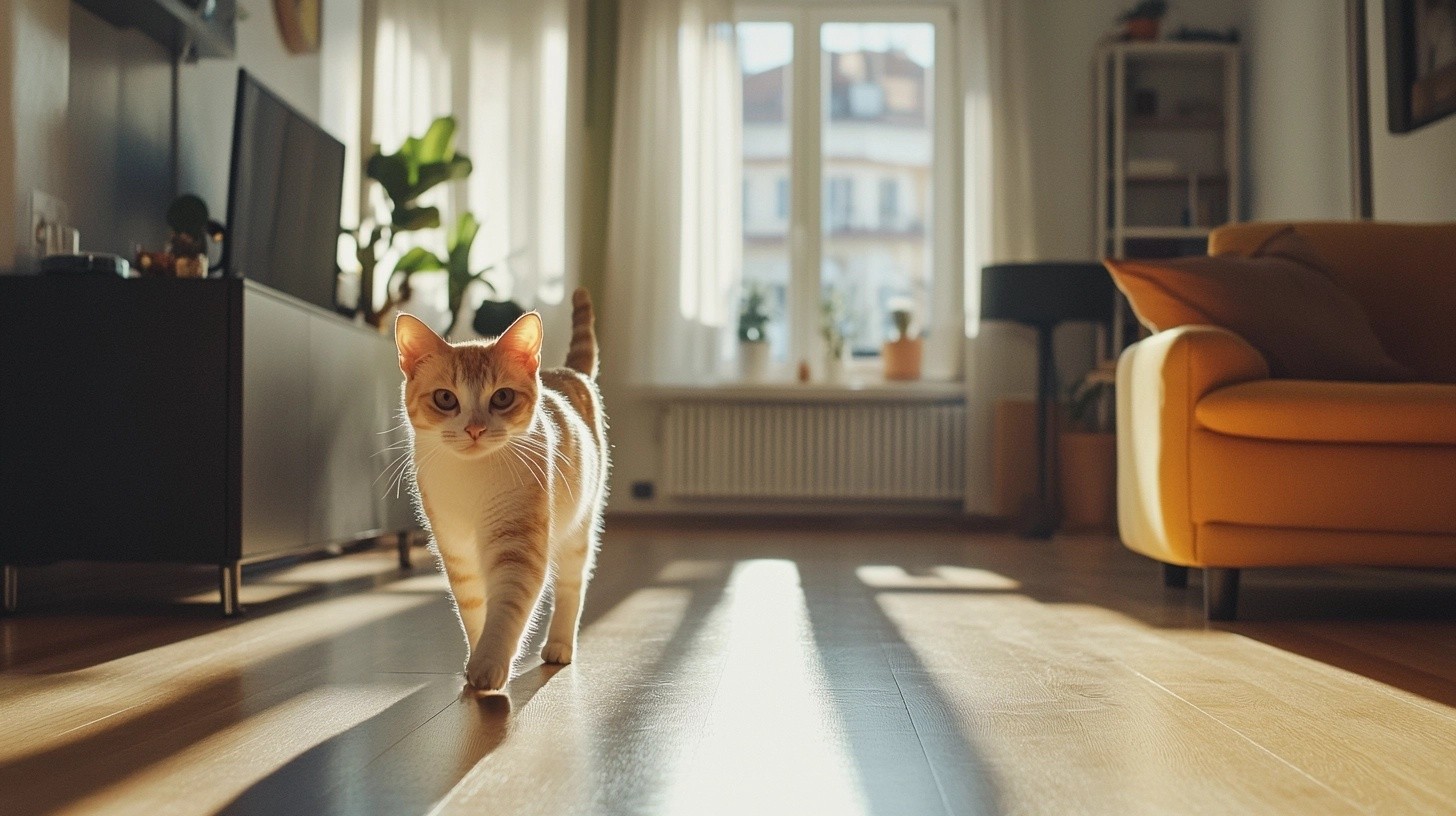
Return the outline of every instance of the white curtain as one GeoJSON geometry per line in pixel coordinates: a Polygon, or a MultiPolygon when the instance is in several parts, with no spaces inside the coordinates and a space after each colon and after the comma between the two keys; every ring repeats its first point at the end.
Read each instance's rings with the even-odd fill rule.
{"type": "Polygon", "coordinates": [[[959,0],[959,32],[964,104],[965,252],[967,449],[965,511],[974,514],[993,514],[993,423],[995,404],[1000,396],[1031,394],[1035,384],[1035,339],[1028,329],[1012,325],[980,322],[980,269],[991,263],[1035,260],[1037,247],[1028,141],[1025,4],[1019,0],[959,0]]]}
{"type": "Polygon", "coordinates": [[[740,84],[731,3],[726,0],[622,0],[620,8],[618,66],[606,267],[608,310],[616,349],[632,349],[630,360],[617,362],[621,373],[633,384],[702,381],[721,373],[734,348],[735,292],[741,261],[741,225],[740,150],[738,130],[740,84]]]}
{"type": "MultiPolygon", "coordinates": [[[[418,243],[444,254],[445,229],[463,212],[472,211],[482,224],[471,255],[474,269],[497,265],[489,279],[500,297],[510,297],[529,309],[560,305],[569,284],[574,284],[577,240],[576,157],[580,154],[579,83],[574,83],[573,22],[581,23],[582,0],[540,0],[480,3],[470,0],[378,0],[378,24],[374,50],[372,140],[390,153],[408,136],[421,134],[435,117],[453,113],[458,123],[457,148],[471,158],[475,168],[468,181],[447,183],[433,190],[425,203],[441,207],[444,229],[405,234],[380,269],[383,278],[401,249],[418,243]]],[[[382,192],[373,190],[375,207],[383,207],[382,192]]]]}

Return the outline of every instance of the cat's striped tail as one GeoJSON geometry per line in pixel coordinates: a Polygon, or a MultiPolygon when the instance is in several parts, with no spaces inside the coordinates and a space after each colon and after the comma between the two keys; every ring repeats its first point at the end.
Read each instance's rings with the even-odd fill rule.
{"type": "Polygon", "coordinates": [[[578,287],[573,294],[572,330],[572,340],[565,362],[566,366],[596,379],[598,372],[598,347],[594,327],[594,311],[590,297],[586,289],[578,287]]]}

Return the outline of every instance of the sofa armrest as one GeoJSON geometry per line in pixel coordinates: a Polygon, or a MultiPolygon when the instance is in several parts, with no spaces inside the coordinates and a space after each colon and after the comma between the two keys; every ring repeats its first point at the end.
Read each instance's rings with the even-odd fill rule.
{"type": "Polygon", "coordinates": [[[1157,334],[1127,347],[1118,362],[1117,397],[1119,522],[1121,538],[1127,547],[1167,563],[1198,566],[1189,470],[1195,408],[1202,396],[1227,385],[1270,377],[1267,361],[1258,351],[1235,333],[1212,326],[1183,326],[1157,334]]]}

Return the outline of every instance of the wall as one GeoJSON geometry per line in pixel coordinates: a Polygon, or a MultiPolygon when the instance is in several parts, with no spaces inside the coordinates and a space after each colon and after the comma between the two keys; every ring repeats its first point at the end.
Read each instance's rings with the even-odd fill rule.
{"type": "Polygon", "coordinates": [[[1367,0],[1368,61],[1369,67],[1373,205],[1375,219],[1403,221],[1456,221],[1456,152],[1456,114],[1405,134],[1391,134],[1386,124],[1386,76],[1384,50],[1383,2],[1367,0]]]}
{"type": "Polygon", "coordinates": [[[70,51],[67,114],[68,136],[67,189],[54,191],[68,201],[72,224],[80,230],[85,250],[114,253],[128,258],[136,245],[155,246],[167,236],[158,219],[173,198],[174,170],[171,143],[172,99],[172,62],[165,48],[133,30],[118,29],[80,7],[72,4],[70,18],[70,51]]]}
{"type": "Polygon", "coordinates": [[[1260,0],[1251,4],[1246,36],[1246,116],[1247,182],[1246,216],[1253,220],[1350,218],[1354,212],[1350,162],[1351,153],[1344,4],[1325,0],[1260,0]]]}
{"type": "Polygon", "coordinates": [[[29,268],[29,230],[31,190],[36,189],[60,196],[68,189],[64,161],[67,140],[66,109],[68,93],[69,3],[52,0],[7,0],[0,8],[0,31],[8,31],[3,48],[8,49],[7,63],[0,63],[0,83],[6,87],[0,94],[8,97],[0,109],[8,108],[8,114],[0,125],[6,136],[0,140],[0,163],[8,163],[0,178],[9,177],[9,183],[0,188],[0,210],[8,218],[7,243],[0,251],[0,268],[29,268]]]}

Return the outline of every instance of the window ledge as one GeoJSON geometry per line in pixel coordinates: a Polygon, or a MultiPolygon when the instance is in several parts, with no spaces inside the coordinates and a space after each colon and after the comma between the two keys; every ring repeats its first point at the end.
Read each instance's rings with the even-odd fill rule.
{"type": "Polygon", "coordinates": [[[911,381],[907,382],[872,381],[852,382],[828,383],[818,382],[802,384],[793,382],[755,383],[724,382],[718,383],[640,386],[635,390],[636,396],[650,401],[667,402],[691,401],[714,402],[788,402],[847,403],[865,401],[894,402],[962,402],[964,398],[964,384],[960,382],[911,381]]]}

